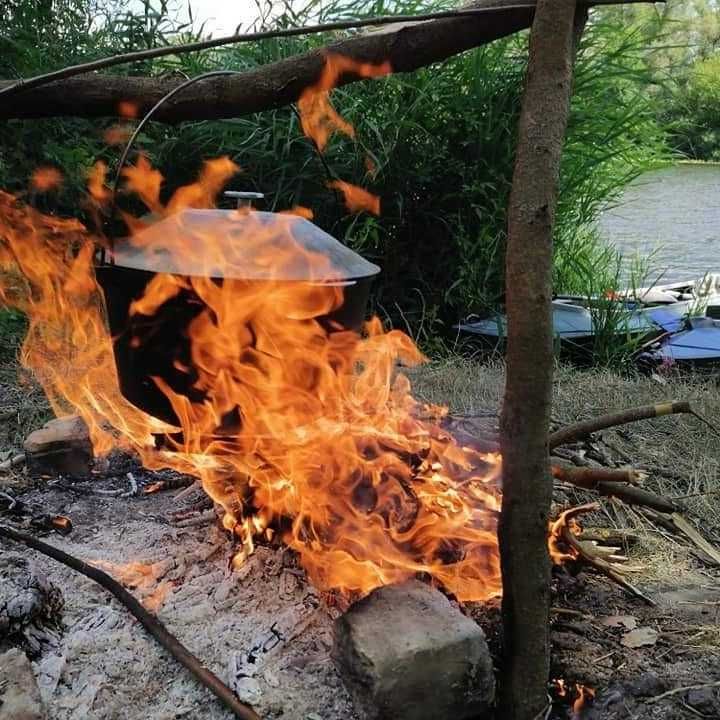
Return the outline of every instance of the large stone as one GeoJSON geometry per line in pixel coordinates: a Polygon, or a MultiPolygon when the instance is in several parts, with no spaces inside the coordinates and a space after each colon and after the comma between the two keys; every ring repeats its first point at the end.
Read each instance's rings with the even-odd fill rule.
{"type": "Polygon", "coordinates": [[[33,475],[62,474],[74,476],[85,476],[89,474],[93,457],[92,447],[87,426],[79,416],[68,416],[51,420],[43,427],[30,433],[24,442],[24,446],[29,470],[33,475]]]}
{"type": "Polygon", "coordinates": [[[490,716],[495,694],[495,682],[491,659],[483,631],[478,625],[455,608],[442,593],[419,581],[411,581],[402,584],[380,588],[356,604],[336,621],[333,655],[344,681],[360,710],[371,720],[480,720],[490,716]]]}
{"type": "Polygon", "coordinates": [[[16,647],[0,655],[0,720],[44,720],[45,715],[38,686],[30,662],[24,653],[16,647]]]}

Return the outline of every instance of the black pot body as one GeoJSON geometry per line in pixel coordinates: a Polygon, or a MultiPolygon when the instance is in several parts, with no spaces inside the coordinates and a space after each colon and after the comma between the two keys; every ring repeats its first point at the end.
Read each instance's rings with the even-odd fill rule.
{"type": "MultiPolygon", "coordinates": [[[[203,393],[193,387],[197,379],[191,372],[177,370],[177,366],[190,368],[190,344],[187,332],[188,324],[206,307],[201,299],[190,290],[184,290],[163,304],[153,316],[130,315],[130,304],[143,296],[146,287],[155,274],[148,271],[112,265],[101,265],[96,268],[96,275],[105,297],[121,392],[128,401],[154,417],[172,424],[177,424],[178,420],[168,399],[151,378],[160,377],[177,393],[185,396],[194,402],[202,402],[203,393]]],[[[365,317],[372,276],[343,283],[344,302],[336,311],[318,320],[331,332],[340,329],[360,330],[365,317]]]]}

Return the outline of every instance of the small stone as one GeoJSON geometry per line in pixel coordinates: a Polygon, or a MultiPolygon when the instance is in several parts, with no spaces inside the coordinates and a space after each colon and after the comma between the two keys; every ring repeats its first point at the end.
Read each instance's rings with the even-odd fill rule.
{"type": "Polygon", "coordinates": [[[494,698],[495,683],[491,659],[483,631],[477,624],[453,607],[442,593],[419,581],[408,582],[378,589],[356,604],[335,622],[333,656],[345,684],[366,717],[375,720],[457,720],[490,718],[494,698]]]}
{"type": "Polygon", "coordinates": [[[51,420],[43,427],[30,433],[23,444],[30,473],[34,475],[61,474],[76,476],[87,476],[90,471],[93,455],[88,429],[84,421],[79,416],[68,416],[51,420]]]}
{"type": "Polygon", "coordinates": [[[24,653],[16,647],[0,655],[0,677],[3,681],[0,685],[0,720],[44,720],[45,715],[41,702],[41,697],[30,662],[24,653]]]}
{"type": "Polygon", "coordinates": [[[255,678],[249,677],[243,677],[235,683],[233,688],[238,697],[242,701],[255,706],[260,700],[262,696],[262,690],[259,682],[255,678]]]}
{"type": "Polygon", "coordinates": [[[709,717],[717,717],[720,713],[720,698],[717,693],[710,687],[700,688],[689,690],[687,697],[687,704],[699,712],[709,717]]]}
{"type": "Polygon", "coordinates": [[[642,674],[628,684],[629,693],[637,697],[649,697],[658,695],[668,689],[668,683],[666,679],[662,678],[652,671],[649,671],[642,674]]]}

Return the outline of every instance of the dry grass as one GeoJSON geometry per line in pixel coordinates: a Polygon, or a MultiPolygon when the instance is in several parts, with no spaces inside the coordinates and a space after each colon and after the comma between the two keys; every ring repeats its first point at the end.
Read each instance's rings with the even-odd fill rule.
{"type": "Polygon", "coordinates": [[[42,426],[52,415],[49,405],[43,391],[30,374],[15,363],[9,363],[0,369],[0,452],[21,448],[24,438],[33,430],[42,426]]]}
{"type": "MultiPolygon", "coordinates": [[[[602,435],[604,444],[626,463],[648,471],[646,487],[668,497],[680,498],[686,516],[702,529],[707,538],[720,547],[720,437],[693,416],[673,415],[605,431],[602,435]]],[[[690,375],[669,377],[666,384],[645,376],[622,376],[603,369],[582,371],[561,365],[557,370],[554,383],[553,422],[559,426],[613,411],[668,400],[689,400],[699,412],[716,424],[720,421],[720,390],[717,379],[690,375]]],[[[499,362],[486,365],[465,359],[453,358],[414,370],[411,374],[416,395],[424,400],[448,405],[453,412],[473,414],[501,410],[505,367],[499,362]]],[[[640,540],[630,553],[633,561],[643,565],[642,582],[677,582],[682,577],[688,579],[698,571],[698,562],[687,542],[657,528],[639,513],[616,501],[603,501],[603,511],[588,518],[588,522],[609,527],[630,528],[638,533],[640,540]]],[[[588,492],[571,490],[562,497],[571,504],[587,502],[591,498],[588,492]]]]}

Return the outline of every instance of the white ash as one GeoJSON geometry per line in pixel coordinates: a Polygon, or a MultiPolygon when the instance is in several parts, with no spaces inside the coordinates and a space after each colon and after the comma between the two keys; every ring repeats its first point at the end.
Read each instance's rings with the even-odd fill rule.
{"type": "MultiPolygon", "coordinates": [[[[261,547],[237,573],[227,571],[231,548],[226,534],[214,527],[175,528],[159,520],[178,508],[171,492],[125,498],[93,494],[79,495],[59,488],[30,493],[32,500],[48,503],[71,517],[76,528],[68,537],[50,536],[47,541],[82,559],[113,564],[105,570],[117,576],[114,566],[140,562],[149,567],[131,591],[150,603],[161,586],[169,591],[157,613],[166,626],[210,669],[249,700],[264,719],[317,720],[353,720],[358,717],[330,658],[333,614],[294,564],[293,555],[286,550],[261,547]]],[[[56,644],[32,663],[48,716],[56,720],[89,720],[194,718],[216,720],[232,717],[228,711],[146,633],[129,612],[94,582],[42,555],[14,546],[63,592],[65,630],[56,644]]]]}

